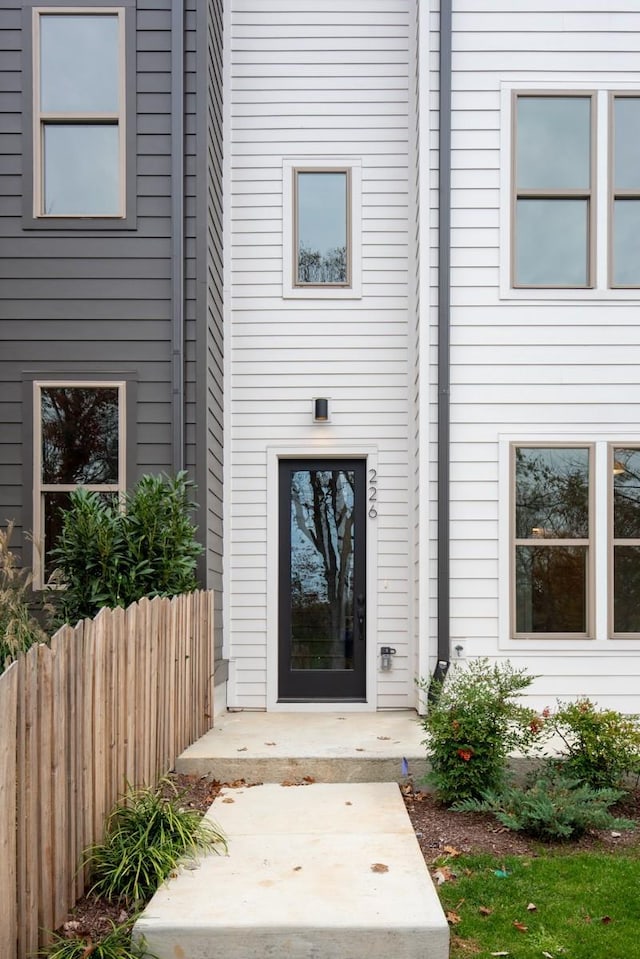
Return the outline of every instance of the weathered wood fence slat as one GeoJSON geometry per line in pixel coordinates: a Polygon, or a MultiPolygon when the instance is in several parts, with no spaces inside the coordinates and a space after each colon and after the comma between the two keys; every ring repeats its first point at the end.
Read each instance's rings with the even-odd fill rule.
{"type": "Polygon", "coordinates": [[[83,866],[83,849],[102,839],[105,817],[128,786],[154,785],[172,767],[178,754],[212,726],[213,702],[212,593],[203,591],[168,599],[144,599],[125,610],[102,610],[95,620],[85,620],[73,628],[65,625],[52,639],[50,646],[34,646],[0,676],[0,956],[4,959],[27,959],[47,942],[47,931],[57,928],[85,887],[89,877],[83,866]]]}

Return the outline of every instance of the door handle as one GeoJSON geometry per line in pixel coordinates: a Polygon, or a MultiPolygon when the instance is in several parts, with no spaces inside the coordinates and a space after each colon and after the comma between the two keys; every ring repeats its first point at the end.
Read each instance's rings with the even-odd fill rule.
{"type": "Polygon", "coordinates": [[[359,628],[359,640],[364,640],[365,610],[365,596],[361,594],[357,596],[356,605],[356,612],[359,628]]]}

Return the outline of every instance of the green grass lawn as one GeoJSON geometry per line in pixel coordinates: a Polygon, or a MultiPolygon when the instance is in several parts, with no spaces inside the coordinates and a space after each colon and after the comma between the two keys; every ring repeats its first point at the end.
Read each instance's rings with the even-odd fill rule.
{"type": "Polygon", "coordinates": [[[586,853],[544,854],[539,857],[509,857],[497,860],[489,856],[463,856],[447,861],[447,867],[457,876],[439,887],[440,896],[450,922],[452,938],[451,959],[473,956],[479,959],[502,955],[520,959],[640,959],[640,853],[617,854],[586,853]]]}

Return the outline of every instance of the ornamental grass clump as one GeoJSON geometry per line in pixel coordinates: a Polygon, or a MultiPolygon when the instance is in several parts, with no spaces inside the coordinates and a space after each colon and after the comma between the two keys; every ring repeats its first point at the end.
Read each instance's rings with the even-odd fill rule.
{"type": "Polygon", "coordinates": [[[422,723],[427,735],[425,742],[431,769],[426,781],[435,786],[438,797],[447,804],[459,800],[480,798],[485,791],[500,788],[504,782],[509,754],[516,750],[525,751],[539,738],[543,725],[534,711],[516,702],[515,698],[530,686],[534,677],[528,676],[525,670],[517,670],[508,662],[490,664],[488,659],[480,658],[454,670],[445,680],[434,688],[422,723]]]}
{"type": "MultiPolygon", "coordinates": [[[[0,529],[0,672],[21,654],[25,652],[36,643],[49,643],[49,636],[32,614],[31,601],[33,597],[31,589],[32,575],[30,571],[19,567],[15,555],[9,548],[14,524],[10,522],[5,529],[0,529]]],[[[51,607],[47,605],[43,610],[48,615],[51,611],[51,607]]]]}
{"type": "Polygon", "coordinates": [[[180,808],[180,795],[168,780],[162,780],[156,788],[131,789],[111,813],[107,820],[105,840],[88,849],[85,862],[90,866],[92,882],[91,894],[134,908],[146,903],[163,881],[173,873],[184,858],[195,858],[202,852],[226,850],[226,841],[221,831],[209,820],[196,811],[180,808]],[[167,789],[173,789],[173,795],[166,796],[167,789]]]}
{"type": "Polygon", "coordinates": [[[55,934],[51,945],[39,954],[47,959],[111,959],[154,959],[153,955],[146,950],[143,942],[131,945],[131,935],[132,927],[136,916],[119,925],[114,925],[111,931],[100,939],[95,941],[82,937],[69,938],[55,934]]]}

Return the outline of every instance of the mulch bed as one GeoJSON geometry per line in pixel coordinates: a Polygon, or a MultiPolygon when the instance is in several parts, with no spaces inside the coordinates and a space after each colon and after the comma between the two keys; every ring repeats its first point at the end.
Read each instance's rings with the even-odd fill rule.
{"type": "MultiPolygon", "coordinates": [[[[438,803],[431,794],[413,788],[410,783],[401,787],[406,807],[427,865],[431,867],[437,858],[453,853],[487,853],[497,857],[512,855],[534,856],[552,852],[571,850],[611,852],[617,850],[640,848],[640,829],[622,831],[620,835],[607,831],[590,832],[570,844],[540,844],[500,826],[491,815],[478,813],[454,813],[438,803]]],[[[129,917],[125,910],[106,901],[85,896],[77,904],[58,933],[70,937],[84,937],[94,942],[111,929],[113,924],[120,924],[129,917]]],[[[172,779],[182,797],[182,804],[186,807],[203,811],[207,810],[223,785],[234,787],[247,786],[243,780],[226,784],[192,776],[174,775],[172,779]]],[[[630,794],[614,811],[618,815],[637,820],[640,827],[640,789],[630,794]]]]}

